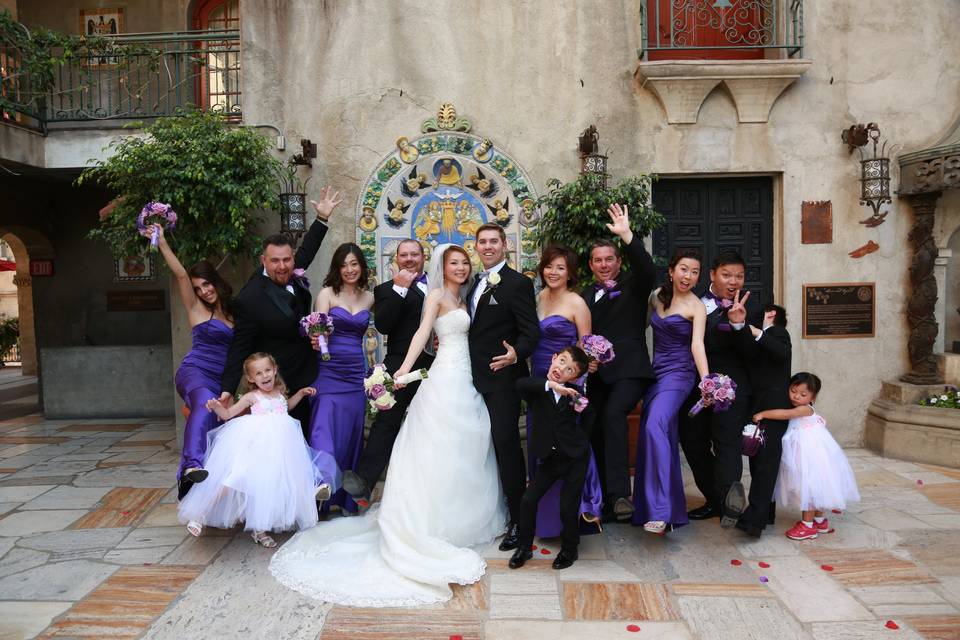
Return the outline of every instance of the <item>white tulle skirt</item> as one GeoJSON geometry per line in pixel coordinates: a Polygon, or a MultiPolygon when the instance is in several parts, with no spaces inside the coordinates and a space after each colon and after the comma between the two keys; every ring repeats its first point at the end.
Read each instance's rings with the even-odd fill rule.
{"type": "Polygon", "coordinates": [[[857,502],[860,498],[854,474],[847,458],[822,421],[810,427],[810,419],[795,419],[790,421],[788,428],[782,440],[782,458],[774,496],[778,505],[805,510],[845,509],[848,501],[857,502]]]}
{"type": "Polygon", "coordinates": [[[288,415],[275,413],[237,417],[210,432],[204,468],[210,473],[206,481],[194,485],[178,506],[180,522],[196,521],[206,526],[231,528],[243,520],[246,531],[279,531],[310,528],[317,523],[316,486],[324,481],[338,487],[335,461],[326,454],[309,449],[303,437],[299,422],[288,415]]]}
{"type": "Polygon", "coordinates": [[[281,583],[311,597],[348,606],[379,607],[413,606],[446,601],[451,597],[450,583],[469,584],[481,579],[487,565],[481,555],[469,547],[490,542],[505,530],[506,511],[497,469],[487,410],[481,397],[474,389],[470,372],[463,365],[445,366],[438,361],[415,395],[393,449],[382,502],[362,517],[338,518],[296,535],[274,555],[269,569],[281,583]]]}

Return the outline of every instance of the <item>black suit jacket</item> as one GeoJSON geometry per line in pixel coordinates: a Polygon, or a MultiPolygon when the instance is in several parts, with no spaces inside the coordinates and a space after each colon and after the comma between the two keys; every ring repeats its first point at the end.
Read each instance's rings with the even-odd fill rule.
{"type": "Polygon", "coordinates": [[[750,376],[754,399],[754,413],[762,410],[789,408],[789,382],[791,375],[792,346],[790,336],[786,328],[778,326],[770,326],[756,342],[758,349],[750,365],[750,376]]]}
{"type": "MultiPolygon", "coordinates": [[[[469,345],[474,385],[480,393],[509,390],[514,390],[516,378],[528,375],[526,360],[531,354],[539,338],[539,327],[533,285],[530,279],[505,265],[498,272],[502,280],[494,287],[489,287],[479,300],[469,331],[469,345]],[[497,371],[491,370],[489,366],[493,357],[504,354],[503,340],[513,346],[517,355],[517,363],[497,371]]],[[[468,301],[473,299],[476,282],[468,295],[468,301]]]]}
{"type": "MultiPolygon", "coordinates": [[[[408,289],[406,296],[402,296],[394,290],[392,280],[388,280],[374,288],[374,323],[377,331],[386,336],[386,352],[384,363],[389,373],[393,374],[403,363],[412,338],[419,326],[424,298],[424,294],[414,282],[408,289]]],[[[428,368],[434,358],[423,351],[415,362],[412,369],[428,368]]]]}
{"type": "Polygon", "coordinates": [[[561,396],[559,402],[555,401],[553,392],[545,389],[547,379],[542,377],[524,377],[516,380],[516,387],[532,412],[533,436],[529,445],[533,453],[540,459],[544,459],[555,449],[572,458],[579,458],[587,455],[589,450],[590,433],[594,419],[594,409],[589,405],[580,415],[575,411],[569,398],[561,396]]]}
{"type": "MultiPolygon", "coordinates": [[[[299,320],[311,311],[311,292],[295,279],[290,280],[296,294],[291,294],[264,275],[261,267],[246,284],[235,299],[234,315],[235,321],[234,336],[229,350],[222,380],[222,390],[235,392],[243,374],[242,363],[250,354],[257,352],[269,352],[277,361],[280,373],[292,393],[314,382],[317,374],[317,358],[308,338],[300,335],[299,320]]],[[[327,226],[318,220],[311,225],[295,255],[295,267],[306,269],[312,262],[327,231],[327,226]]]]}
{"type": "Polygon", "coordinates": [[[618,380],[629,378],[656,378],[651,366],[645,338],[646,319],[649,297],[655,281],[656,272],[654,263],[638,235],[634,235],[632,242],[625,247],[626,258],[632,267],[629,273],[622,273],[617,277],[620,295],[612,300],[607,292],[600,299],[595,301],[596,288],[591,286],[584,289],[581,294],[591,312],[593,333],[603,336],[613,344],[615,357],[613,361],[600,366],[596,374],[603,383],[610,384],[618,380]]]}
{"type": "MultiPolygon", "coordinates": [[[[741,395],[752,395],[752,390],[750,370],[759,350],[758,346],[748,326],[734,331],[727,318],[727,309],[718,305],[714,311],[707,315],[704,339],[704,344],[710,372],[725,374],[731,377],[737,384],[736,394],[741,395]]],[[[755,316],[748,304],[748,319],[755,316]]]]}

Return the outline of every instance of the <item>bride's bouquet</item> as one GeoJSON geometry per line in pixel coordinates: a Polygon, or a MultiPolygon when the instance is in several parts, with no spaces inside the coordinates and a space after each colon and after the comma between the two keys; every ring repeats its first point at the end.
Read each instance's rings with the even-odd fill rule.
{"type": "Polygon", "coordinates": [[[334,323],[332,315],[314,311],[300,320],[301,335],[309,337],[317,336],[322,360],[327,361],[331,360],[328,348],[327,337],[334,332],[334,323]]]}
{"type": "Polygon", "coordinates": [[[701,399],[692,407],[688,413],[689,418],[695,416],[705,407],[710,406],[716,411],[723,411],[729,409],[736,397],[736,383],[728,376],[722,374],[710,373],[701,380],[698,386],[702,395],[701,399]]]}
{"type": "MultiPolygon", "coordinates": [[[[152,201],[144,206],[137,218],[137,227],[140,232],[144,231],[153,224],[158,224],[169,230],[175,229],[177,219],[177,215],[169,204],[152,201]]],[[[151,251],[158,251],[159,238],[155,231],[152,231],[150,241],[151,251]]]]}
{"type": "Polygon", "coordinates": [[[601,364],[605,364],[613,360],[615,356],[612,343],[601,335],[588,334],[583,336],[581,340],[583,349],[587,356],[597,361],[601,364]]]}
{"type": "Polygon", "coordinates": [[[387,371],[384,364],[378,364],[373,367],[369,376],[364,379],[364,390],[369,402],[370,412],[375,415],[378,411],[391,409],[397,403],[394,394],[394,384],[399,383],[405,385],[428,378],[428,371],[424,369],[415,370],[394,379],[387,371]]]}

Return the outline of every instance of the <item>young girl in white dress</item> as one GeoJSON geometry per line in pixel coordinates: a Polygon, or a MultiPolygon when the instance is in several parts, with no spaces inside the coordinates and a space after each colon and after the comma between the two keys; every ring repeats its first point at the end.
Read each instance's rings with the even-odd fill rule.
{"type": "Polygon", "coordinates": [[[790,380],[789,393],[792,409],[773,409],[760,412],[753,416],[756,424],[762,419],[789,420],[787,431],[782,440],[782,456],[775,494],[777,505],[800,508],[801,520],[785,534],[792,540],[815,539],[821,533],[829,533],[829,522],[823,513],[828,509],[845,509],[848,501],[859,501],[860,497],[853,472],[845,455],[828,430],[824,419],[816,413],[812,404],[821,388],[821,380],[813,374],[802,372],[794,375],[790,380]]]}
{"type": "Polygon", "coordinates": [[[249,356],[244,362],[245,384],[242,389],[252,389],[227,409],[218,399],[208,400],[207,407],[227,423],[210,432],[204,468],[210,473],[205,483],[195,486],[179,504],[179,517],[193,536],[200,536],[203,525],[229,529],[242,520],[256,543],[269,549],[277,545],[267,531],[282,531],[295,527],[302,530],[314,526],[318,520],[316,501],[328,499],[339,483],[339,471],[333,458],[328,454],[310,449],[304,440],[299,422],[288,415],[288,410],[293,408],[306,396],[313,396],[317,391],[311,387],[301,389],[287,399],[287,390],[272,355],[260,352],[249,356]],[[248,408],[251,414],[240,416],[248,408]]]}

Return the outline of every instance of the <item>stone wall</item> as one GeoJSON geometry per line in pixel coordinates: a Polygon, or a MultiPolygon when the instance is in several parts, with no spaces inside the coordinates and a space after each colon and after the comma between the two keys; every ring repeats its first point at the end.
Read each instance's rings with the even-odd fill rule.
{"type": "Polygon", "coordinates": [[[960,69],[945,63],[960,53],[952,28],[960,22],[960,5],[933,0],[897,5],[880,1],[805,4],[804,56],[814,64],[773,106],[768,123],[739,124],[731,96],[720,88],[706,98],[696,124],[668,125],[660,101],[634,79],[640,35],[637,1],[521,3],[505,0],[468,4],[446,1],[424,4],[336,0],[244,0],[242,5],[244,121],[249,124],[273,124],[282,128],[291,144],[303,136],[319,143],[320,157],[312,173],[311,195],[328,182],[346,191],[348,197],[311,272],[314,283],[321,279],[334,246],[355,237],[353,210],[364,178],[400,135],[417,135],[420,122],[433,114],[441,102],[450,101],[473,122],[475,132],[491,138],[522,164],[542,192],[549,177],[572,178],[577,170],[576,136],[587,124],[596,123],[615,178],[640,172],[693,176],[763,174],[775,176],[777,231],[776,292],[793,318],[794,369],[818,371],[826,382],[818,404],[841,443],[861,442],[867,403],[877,395],[881,381],[907,371],[905,305],[911,209],[895,198],[886,222],[873,230],[859,224],[869,210],[858,205],[858,167],[840,140],[840,131],[857,122],[878,122],[886,138],[908,150],[922,147],[942,134],[956,114],[960,69]],[[878,320],[875,339],[801,340],[802,283],[876,280],[878,320]],[[834,244],[800,244],[800,205],[803,200],[833,200],[834,244]],[[847,254],[872,239],[880,245],[880,251],[855,261],[847,254]]]}

